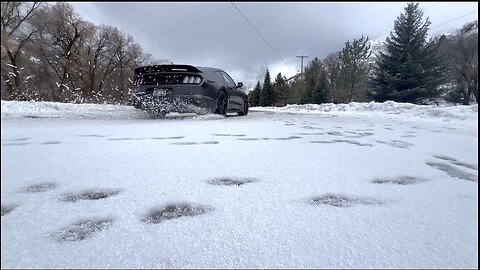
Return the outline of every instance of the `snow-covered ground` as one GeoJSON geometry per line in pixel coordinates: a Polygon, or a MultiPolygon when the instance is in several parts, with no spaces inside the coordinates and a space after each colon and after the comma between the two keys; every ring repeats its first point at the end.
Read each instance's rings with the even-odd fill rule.
{"type": "Polygon", "coordinates": [[[478,268],[478,106],[421,106],[391,102],[311,105],[293,105],[282,108],[253,108],[247,117],[204,115],[170,115],[165,119],[155,119],[128,106],[83,104],[79,105],[41,102],[1,102],[1,268],[356,268],[478,268]]]}

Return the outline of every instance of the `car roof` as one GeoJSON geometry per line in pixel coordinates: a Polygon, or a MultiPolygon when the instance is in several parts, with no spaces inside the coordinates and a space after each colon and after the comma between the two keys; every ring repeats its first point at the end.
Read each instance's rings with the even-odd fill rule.
{"type": "Polygon", "coordinates": [[[206,67],[196,66],[197,68],[203,72],[210,72],[219,71],[223,71],[222,69],[210,67],[206,67]]]}

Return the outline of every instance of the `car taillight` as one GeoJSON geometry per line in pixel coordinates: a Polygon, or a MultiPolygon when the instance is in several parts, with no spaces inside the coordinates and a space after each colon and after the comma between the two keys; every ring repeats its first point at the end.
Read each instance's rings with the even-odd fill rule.
{"type": "Polygon", "coordinates": [[[193,75],[187,75],[183,78],[182,83],[187,84],[197,84],[201,83],[202,79],[201,77],[193,75]]]}

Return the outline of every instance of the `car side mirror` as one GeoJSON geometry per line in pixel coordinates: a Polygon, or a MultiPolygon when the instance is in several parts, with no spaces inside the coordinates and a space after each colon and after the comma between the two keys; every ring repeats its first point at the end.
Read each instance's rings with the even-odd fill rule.
{"type": "Polygon", "coordinates": [[[243,83],[242,82],[238,82],[237,84],[237,88],[239,88],[243,87],[243,83]]]}

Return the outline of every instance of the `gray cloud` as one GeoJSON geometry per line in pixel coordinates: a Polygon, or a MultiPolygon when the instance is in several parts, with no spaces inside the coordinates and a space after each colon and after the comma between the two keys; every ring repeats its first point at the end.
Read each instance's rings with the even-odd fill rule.
{"type": "MultiPolygon", "coordinates": [[[[373,39],[384,39],[392,29],[394,21],[402,12],[407,2],[368,3],[335,3],[309,2],[305,3],[267,2],[241,2],[236,5],[285,61],[288,68],[257,34],[239,13],[230,2],[196,3],[175,2],[115,3],[71,3],[82,17],[97,24],[107,24],[115,26],[132,35],[143,48],[145,52],[150,53],[157,59],[165,58],[177,63],[219,67],[225,69],[238,81],[243,81],[250,86],[255,84],[260,68],[267,63],[273,77],[280,71],[292,76],[299,68],[299,60],[295,55],[304,54],[309,56],[308,60],[318,57],[322,59],[330,53],[340,50],[346,41],[366,35],[373,39]]],[[[474,11],[478,9],[478,3],[465,3],[427,2],[419,4],[425,11],[425,17],[429,17],[432,23],[431,35],[436,35],[462,25],[477,18],[478,12],[439,27],[435,26],[474,11]]]]}

